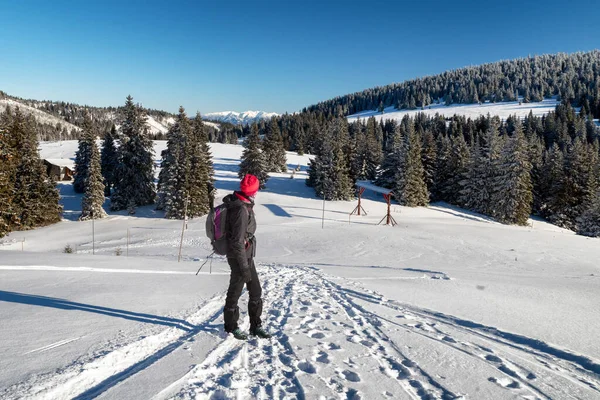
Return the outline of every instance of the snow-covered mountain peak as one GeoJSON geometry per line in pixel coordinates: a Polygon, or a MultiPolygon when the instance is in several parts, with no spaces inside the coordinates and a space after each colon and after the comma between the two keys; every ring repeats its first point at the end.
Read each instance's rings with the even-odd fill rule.
{"type": "Polygon", "coordinates": [[[270,119],[273,117],[280,115],[276,113],[272,113],[261,111],[254,111],[250,110],[245,112],[227,111],[208,113],[202,116],[205,119],[231,123],[234,124],[241,124],[245,125],[265,119],[270,119]]]}

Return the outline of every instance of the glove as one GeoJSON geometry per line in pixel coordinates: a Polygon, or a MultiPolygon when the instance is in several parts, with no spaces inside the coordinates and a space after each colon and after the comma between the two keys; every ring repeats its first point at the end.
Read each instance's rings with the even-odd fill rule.
{"type": "Polygon", "coordinates": [[[242,278],[245,283],[251,282],[252,278],[251,273],[249,268],[242,268],[241,270],[241,274],[242,278]]]}

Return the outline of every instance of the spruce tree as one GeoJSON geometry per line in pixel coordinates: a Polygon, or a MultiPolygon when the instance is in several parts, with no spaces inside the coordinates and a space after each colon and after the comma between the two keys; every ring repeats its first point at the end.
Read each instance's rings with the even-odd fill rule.
{"type": "Polygon", "coordinates": [[[581,235],[593,237],[600,237],[600,193],[596,193],[591,205],[578,219],[577,233],[581,235]]]}
{"type": "Polygon", "coordinates": [[[461,182],[462,190],[460,203],[469,209],[487,215],[493,215],[494,207],[493,200],[498,189],[494,184],[499,168],[500,142],[498,134],[498,127],[496,123],[492,123],[489,130],[480,139],[476,145],[468,165],[464,178],[461,182]]]}
{"type": "Polygon", "coordinates": [[[15,228],[22,229],[29,229],[54,223],[59,222],[62,208],[59,204],[59,194],[53,181],[47,177],[46,169],[39,157],[37,135],[35,129],[35,122],[25,118],[17,107],[7,132],[13,141],[16,152],[16,165],[13,198],[13,210],[16,221],[15,228]]]}
{"type": "Polygon", "coordinates": [[[75,156],[75,162],[73,188],[76,193],[84,193],[87,179],[87,173],[89,169],[89,164],[91,156],[92,147],[95,145],[96,133],[89,113],[86,113],[84,117],[81,136],[78,142],[78,149],[75,156]]]}
{"type": "Polygon", "coordinates": [[[501,222],[511,224],[526,225],[531,213],[533,198],[531,178],[531,164],[529,160],[528,147],[520,121],[517,121],[513,135],[506,142],[499,159],[499,169],[494,181],[494,194],[491,200],[493,204],[494,217],[501,222]]]}
{"type": "Polygon", "coordinates": [[[421,135],[423,143],[422,146],[422,163],[424,170],[424,178],[427,189],[430,194],[430,199],[435,198],[434,189],[436,178],[437,151],[437,147],[433,133],[429,129],[421,135]]]}
{"type": "Polygon", "coordinates": [[[374,117],[370,117],[367,122],[364,147],[364,159],[365,179],[370,180],[375,180],[377,176],[377,170],[383,159],[382,149],[383,133],[381,127],[376,121],[374,117]]]}
{"type": "Polygon", "coordinates": [[[425,173],[422,162],[421,155],[421,139],[415,130],[414,125],[411,119],[406,126],[406,131],[405,144],[403,147],[403,154],[402,158],[403,166],[400,170],[396,178],[396,184],[394,190],[394,195],[400,204],[411,207],[423,206],[427,206],[429,202],[429,195],[424,178],[425,173]]]}
{"type": "Polygon", "coordinates": [[[113,187],[115,179],[115,172],[119,162],[118,157],[118,153],[115,141],[117,140],[117,134],[115,125],[113,123],[111,130],[106,132],[104,136],[103,145],[101,151],[101,167],[105,188],[105,195],[110,196],[112,187],[113,187]]]}
{"type": "Polygon", "coordinates": [[[136,207],[153,204],[156,196],[154,179],[153,144],[147,132],[145,111],[141,107],[134,104],[132,97],[128,95],[123,112],[124,118],[121,128],[121,141],[118,151],[119,164],[116,170],[114,188],[111,199],[111,210],[128,210],[130,214],[134,214],[136,207]]]}
{"type": "Polygon", "coordinates": [[[562,226],[566,220],[564,213],[565,204],[568,202],[567,198],[564,165],[564,156],[562,151],[555,142],[545,155],[544,168],[544,174],[542,178],[542,184],[544,196],[544,201],[542,207],[542,215],[551,222],[562,226]]]}
{"type": "Polygon", "coordinates": [[[0,116],[0,238],[9,233],[15,222],[16,217],[12,205],[14,193],[14,185],[16,169],[16,152],[7,128],[8,122],[8,117],[0,116]]]}
{"type": "Polygon", "coordinates": [[[82,213],[79,220],[98,219],[106,217],[107,215],[103,208],[103,206],[105,199],[104,193],[105,188],[101,171],[100,155],[97,147],[95,143],[92,143],[90,157],[88,165],[87,178],[85,184],[84,196],[82,202],[82,213]]]}
{"type": "Polygon", "coordinates": [[[263,148],[266,158],[268,171],[273,172],[287,172],[287,161],[286,154],[280,130],[278,125],[276,119],[272,119],[268,124],[266,133],[263,142],[263,148]]]}
{"type": "Polygon", "coordinates": [[[398,174],[401,173],[404,168],[403,158],[404,156],[404,150],[403,148],[405,144],[400,125],[396,125],[391,139],[390,150],[386,155],[378,171],[377,179],[375,181],[376,185],[390,189],[395,188],[397,180],[398,174]]]}
{"type": "Polygon", "coordinates": [[[214,191],[214,170],[210,148],[208,144],[208,135],[200,114],[198,112],[192,124],[192,134],[186,148],[186,151],[190,166],[188,179],[187,179],[189,199],[188,208],[188,216],[193,218],[207,214],[213,205],[214,191]]]}
{"type": "Polygon", "coordinates": [[[306,184],[314,188],[317,196],[329,200],[348,200],[352,198],[353,194],[353,188],[349,169],[343,149],[348,140],[348,127],[345,118],[337,118],[331,122],[323,137],[319,152],[314,159],[309,162],[309,177],[306,184]]]}
{"type": "Polygon", "coordinates": [[[190,169],[190,160],[186,153],[188,142],[192,136],[191,124],[182,106],[181,106],[175,123],[169,130],[167,134],[167,146],[166,150],[163,154],[163,161],[158,184],[159,198],[158,207],[165,210],[165,217],[175,219],[183,219],[186,211],[186,204],[189,200],[188,185],[187,181],[190,169]]]}
{"type": "Polygon", "coordinates": [[[267,171],[267,161],[264,153],[261,148],[259,133],[257,124],[252,124],[250,133],[246,138],[244,145],[245,148],[242,155],[238,177],[242,178],[247,174],[255,175],[259,180],[261,189],[264,189],[269,178],[267,171]]]}

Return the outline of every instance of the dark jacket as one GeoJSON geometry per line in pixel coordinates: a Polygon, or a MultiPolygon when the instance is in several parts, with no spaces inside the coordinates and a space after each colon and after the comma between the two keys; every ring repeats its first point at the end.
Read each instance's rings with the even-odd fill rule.
{"type": "Polygon", "coordinates": [[[227,214],[226,229],[228,241],[227,259],[232,259],[243,269],[248,269],[248,260],[255,255],[256,245],[254,234],[256,230],[256,222],[253,210],[254,203],[249,198],[247,202],[241,201],[235,193],[226,196],[223,200],[227,208],[227,214]]]}

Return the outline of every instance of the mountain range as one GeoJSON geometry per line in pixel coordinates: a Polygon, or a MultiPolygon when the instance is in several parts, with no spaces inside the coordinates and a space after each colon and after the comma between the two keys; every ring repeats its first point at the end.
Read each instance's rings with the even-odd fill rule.
{"type": "Polygon", "coordinates": [[[272,113],[261,111],[248,111],[242,112],[228,111],[219,112],[209,113],[203,115],[203,119],[208,120],[214,121],[225,122],[237,125],[238,124],[246,125],[263,120],[267,120],[280,115],[276,113],[272,113]]]}

